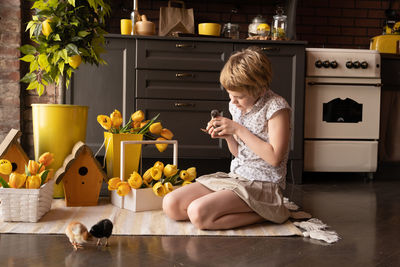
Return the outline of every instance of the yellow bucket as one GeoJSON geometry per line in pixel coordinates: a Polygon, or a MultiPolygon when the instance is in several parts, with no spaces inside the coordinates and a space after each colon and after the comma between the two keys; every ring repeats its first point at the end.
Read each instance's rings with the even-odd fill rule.
{"type": "MultiPolygon", "coordinates": [[[[48,167],[57,171],[63,164],[65,157],[72,153],[73,146],[79,141],[85,142],[86,134],[88,107],[86,106],[69,105],[57,104],[32,104],[32,111],[33,133],[35,158],[37,161],[41,154],[46,152],[50,152],[54,154],[54,162],[48,167]]],[[[55,184],[54,192],[53,196],[56,198],[64,198],[63,182],[58,183],[60,184],[55,184]]]]}
{"type": "Polygon", "coordinates": [[[143,134],[133,134],[127,133],[119,134],[115,134],[108,132],[104,132],[106,156],[106,164],[107,174],[108,178],[119,177],[124,180],[127,180],[133,171],[138,171],[139,164],[141,152],[141,144],[134,144],[126,145],[125,152],[125,166],[124,177],[120,177],[120,149],[121,141],[139,141],[143,140],[143,134]]]}

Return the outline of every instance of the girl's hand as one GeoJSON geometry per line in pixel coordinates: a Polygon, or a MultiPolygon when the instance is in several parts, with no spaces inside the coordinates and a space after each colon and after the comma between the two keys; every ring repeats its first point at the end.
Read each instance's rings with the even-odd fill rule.
{"type": "Polygon", "coordinates": [[[233,135],[236,131],[237,130],[239,125],[235,122],[227,118],[221,116],[217,116],[219,117],[214,118],[208,122],[207,127],[208,132],[211,136],[213,138],[226,138],[233,135]]]}

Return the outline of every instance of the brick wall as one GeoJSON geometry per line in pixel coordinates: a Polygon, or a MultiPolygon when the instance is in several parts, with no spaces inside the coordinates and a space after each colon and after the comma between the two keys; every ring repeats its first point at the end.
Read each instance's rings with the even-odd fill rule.
{"type": "Polygon", "coordinates": [[[20,33],[21,29],[20,20],[21,16],[20,5],[20,1],[16,0],[2,0],[0,3],[0,97],[0,140],[3,140],[11,128],[20,129],[20,88],[19,84],[20,74],[20,66],[18,58],[20,54],[18,48],[21,42],[20,33]]]}
{"type": "MultiPolygon", "coordinates": [[[[349,0],[298,0],[296,25],[297,29],[297,40],[308,40],[308,47],[368,48],[371,37],[381,34],[385,16],[384,11],[389,7],[389,1],[349,0]]],[[[33,152],[31,114],[30,103],[55,103],[55,87],[48,88],[47,93],[39,98],[32,92],[25,91],[26,85],[22,83],[20,92],[19,77],[26,72],[26,67],[18,62],[19,52],[16,48],[20,45],[20,40],[24,43],[28,42],[27,33],[24,33],[25,23],[30,18],[29,1],[11,0],[1,0],[0,5],[0,91],[1,95],[0,102],[0,141],[4,138],[10,128],[21,128],[24,134],[21,141],[25,149],[32,158],[33,152]],[[20,22],[22,9],[22,24],[20,22]]],[[[194,8],[195,24],[202,22],[217,22],[222,24],[227,22],[238,23],[240,27],[240,38],[246,38],[248,25],[257,14],[262,14],[268,21],[272,21],[276,4],[283,4],[283,0],[268,1],[258,0],[248,0],[244,1],[234,0],[185,0],[186,8],[194,8]],[[235,8],[239,11],[232,16],[231,10],[235,8]]],[[[129,18],[133,4],[133,0],[109,0],[112,4],[112,14],[108,21],[107,30],[111,33],[120,33],[119,23],[121,18],[129,18]]],[[[139,0],[139,10],[141,14],[146,14],[149,20],[154,21],[158,29],[159,6],[167,6],[168,0],[139,0]]],[[[393,7],[400,14],[399,1],[394,1],[393,7]]]]}

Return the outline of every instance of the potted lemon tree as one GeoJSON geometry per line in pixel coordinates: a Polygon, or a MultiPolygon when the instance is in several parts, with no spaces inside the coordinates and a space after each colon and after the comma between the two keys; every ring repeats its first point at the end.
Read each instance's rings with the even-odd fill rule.
{"type": "MultiPolygon", "coordinates": [[[[27,90],[36,90],[39,96],[44,93],[47,85],[58,84],[58,104],[32,104],[32,116],[35,158],[39,157],[43,152],[48,151],[54,154],[56,159],[50,167],[56,170],[62,166],[65,157],[70,154],[73,147],[78,141],[85,142],[86,134],[87,116],[88,106],[65,105],[65,96],[72,74],[82,62],[99,65],[105,63],[100,55],[104,50],[103,45],[105,41],[104,19],[110,12],[110,7],[105,0],[34,0],[32,6],[34,13],[26,28],[34,45],[29,44],[23,45],[20,49],[24,55],[21,60],[29,63],[29,71],[20,81],[28,83],[27,90]]],[[[62,183],[54,189],[54,197],[64,197],[62,183]]]]}

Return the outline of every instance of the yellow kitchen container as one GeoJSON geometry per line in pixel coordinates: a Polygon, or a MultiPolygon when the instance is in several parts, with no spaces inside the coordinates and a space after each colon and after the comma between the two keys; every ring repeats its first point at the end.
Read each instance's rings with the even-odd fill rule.
{"type": "Polygon", "coordinates": [[[221,29],[221,25],[217,23],[201,23],[199,24],[198,25],[198,31],[199,35],[220,36],[221,29]]]}
{"type": "Polygon", "coordinates": [[[121,177],[120,176],[120,151],[121,141],[139,141],[143,140],[143,134],[130,134],[132,133],[115,134],[108,132],[104,132],[105,144],[104,143],[105,149],[106,164],[107,174],[108,178],[120,177],[120,178],[122,180],[127,180],[133,171],[138,171],[139,164],[141,152],[141,144],[132,144],[126,145],[125,152],[125,166],[124,177],[121,177]]]}
{"type": "Polygon", "coordinates": [[[400,35],[396,34],[386,34],[388,35],[384,35],[376,36],[371,39],[370,46],[370,50],[377,50],[381,53],[389,53],[394,54],[398,53],[398,42],[400,42],[400,35]]]}
{"type": "MultiPolygon", "coordinates": [[[[73,146],[79,141],[85,142],[86,134],[88,107],[86,106],[69,105],[57,104],[32,104],[32,114],[33,132],[35,160],[38,160],[41,155],[46,152],[54,153],[54,161],[48,168],[53,169],[55,173],[63,164],[65,157],[71,154],[73,146]]],[[[63,198],[64,196],[63,183],[55,184],[53,196],[56,198],[63,198]]]]}

